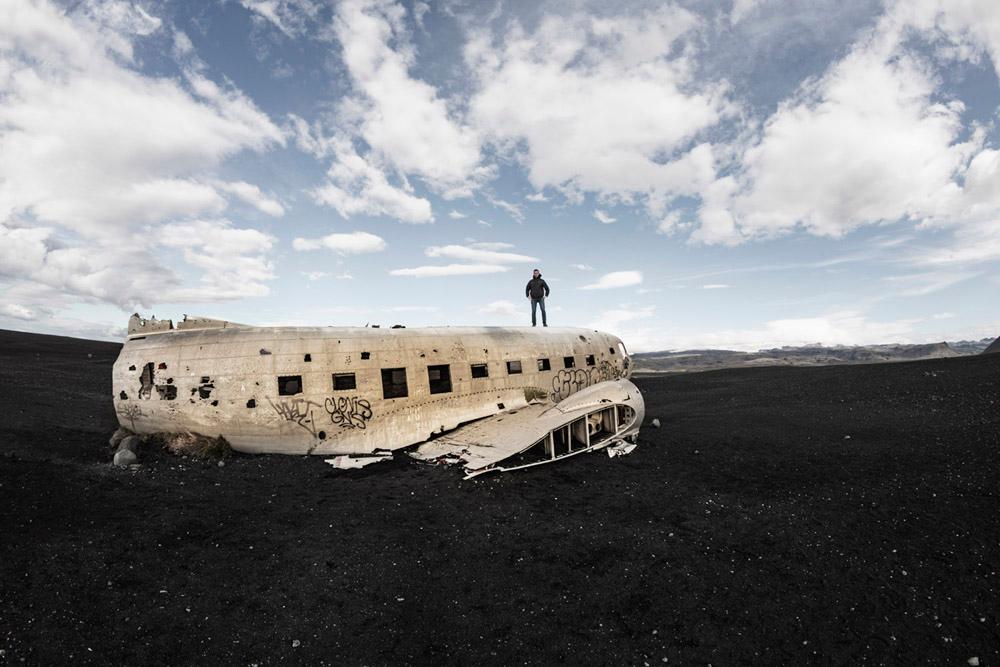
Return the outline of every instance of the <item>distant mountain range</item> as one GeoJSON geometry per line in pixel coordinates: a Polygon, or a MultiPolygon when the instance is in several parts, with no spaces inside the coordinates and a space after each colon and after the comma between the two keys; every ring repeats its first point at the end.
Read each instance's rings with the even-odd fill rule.
{"type": "Polygon", "coordinates": [[[818,345],[794,347],[789,346],[752,352],[709,349],[640,353],[632,355],[636,373],[643,374],[694,372],[726,368],[769,366],[812,366],[905,361],[973,355],[993,351],[1000,352],[1000,340],[984,339],[976,341],[961,341],[924,344],[891,344],[860,346],[829,346],[818,345]]]}

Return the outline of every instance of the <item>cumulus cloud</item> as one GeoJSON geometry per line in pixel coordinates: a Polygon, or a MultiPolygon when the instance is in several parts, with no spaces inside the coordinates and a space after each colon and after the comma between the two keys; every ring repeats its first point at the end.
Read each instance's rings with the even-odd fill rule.
{"type": "Polygon", "coordinates": [[[356,231],[349,233],[333,233],[316,239],[298,238],[293,239],[292,245],[295,250],[300,251],[314,250],[324,248],[332,251],[340,255],[349,255],[380,252],[386,248],[386,242],[381,237],[367,232],[356,231]]]}
{"type": "Polygon", "coordinates": [[[254,229],[236,228],[228,220],[210,220],[167,224],[162,227],[158,239],[163,246],[182,250],[185,262],[203,270],[199,287],[178,287],[165,291],[161,298],[165,301],[215,301],[265,295],[269,292],[266,283],[274,278],[273,265],[268,256],[274,241],[273,237],[254,229]]]}
{"type": "Polygon", "coordinates": [[[500,315],[511,318],[524,318],[524,308],[520,308],[510,301],[504,300],[499,300],[488,303],[484,306],[479,308],[478,312],[482,314],[487,314],[500,315]]]}
{"type": "Polygon", "coordinates": [[[310,22],[316,19],[319,9],[318,5],[310,0],[240,0],[240,4],[248,10],[254,13],[256,19],[262,22],[271,24],[287,37],[293,38],[301,35],[310,22]]]}
{"type": "Polygon", "coordinates": [[[605,274],[596,282],[578,288],[584,290],[609,289],[627,287],[637,285],[642,283],[643,279],[642,273],[638,271],[619,271],[605,274]]]}
{"type": "Polygon", "coordinates": [[[390,275],[397,276],[408,276],[421,278],[426,277],[438,277],[462,275],[474,275],[507,272],[509,268],[501,265],[481,264],[450,264],[446,265],[435,265],[396,269],[389,271],[390,275]]]}
{"type": "MultiPolygon", "coordinates": [[[[211,170],[244,150],[264,151],[284,143],[282,131],[239,90],[210,81],[203,66],[182,70],[182,77],[152,77],[139,74],[133,61],[133,43],[162,29],[162,21],[130,3],[88,3],[75,12],[66,12],[46,2],[5,2],[0,10],[0,154],[0,233],[25,253],[2,255],[0,270],[17,284],[32,283],[86,299],[105,301],[126,307],[152,303],[179,292],[183,284],[178,272],[161,264],[155,254],[166,223],[220,213],[228,206],[222,191],[242,198],[274,215],[278,208],[249,183],[219,183],[211,170]]],[[[197,270],[211,266],[218,276],[211,249],[191,246],[184,255],[197,270]]],[[[239,297],[246,292],[221,285],[218,294],[198,286],[189,293],[193,298],[239,297]]],[[[267,272],[240,270],[237,274],[248,279],[247,290],[259,295],[267,272]]]]}
{"type": "Polygon", "coordinates": [[[22,305],[13,303],[0,306],[0,313],[9,317],[20,320],[29,321],[36,319],[37,316],[35,312],[28,308],[22,305]]]}
{"type": "Polygon", "coordinates": [[[242,181],[234,182],[219,182],[215,184],[217,188],[236,197],[264,213],[276,217],[284,216],[285,209],[278,200],[263,193],[258,186],[242,181]]]}
{"type": "Polygon", "coordinates": [[[398,187],[390,183],[384,171],[359,155],[349,139],[343,137],[332,140],[334,160],[326,174],[327,182],[311,191],[315,202],[333,207],[346,219],[358,214],[384,215],[406,223],[428,223],[434,220],[430,203],[427,199],[414,195],[404,187],[398,187]]]}
{"type": "Polygon", "coordinates": [[[603,224],[611,224],[617,222],[617,219],[611,216],[604,211],[599,209],[595,209],[593,213],[594,218],[603,224]]]}
{"type": "Polygon", "coordinates": [[[338,5],[333,29],[342,49],[343,58],[355,95],[340,106],[342,120],[353,125],[357,134],[371,150],[369,161],[417,178],[447,198],[470,195],[476,184],[491,174],[480,165],[480,142],[476,131],[451,113],[445,101],[433,86],[411,75],[416,55],[410,43],[404,20],[406,11],[401,5],[370,0],[347,0],[338,5]]]}
{"type": "Polygon", "coordinates": [[[539,191],[550,186],[577,200],[583,191],[618,196],[628,201],[645,198],[654,210],[660,210],[669,197],[698,190],[701,183],[715,178],[713,166],[704,153],[691,154],[690,142],[731,112],[724,85],[694,79],[690,42],[700,20],[688,10],[670,6],[630,16],[545,15],[531,33],[518,23],[506,24],[505,31],[496,35],[481,27],[472,30],[464,54],[480,85],[470,102],[470,117],[488,141],[515,156],[525,166],[530,183],[539,191]]]}

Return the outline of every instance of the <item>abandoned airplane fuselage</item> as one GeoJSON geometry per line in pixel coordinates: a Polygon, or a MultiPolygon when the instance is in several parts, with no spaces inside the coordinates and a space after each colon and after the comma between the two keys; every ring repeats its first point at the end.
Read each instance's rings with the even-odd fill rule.
{"type": "Polygon", "coordinates": [[[473,473],[534,465],[636,437],[644,412],[641,394],[628,379],[632,371],[626,349],[617,337],[594,330],[559,328],[355,328],[253,327],[215,320],[186,320],[174,328],[171,322],[132,317],[128,338],[113,368],[114,401],[120,425],[139,434],[189,432],[225,438],[235,450],[253,453],[368,455],[425,443],[415,451],[419,458],[456,457],[473,473]],[[450,430],[447,438],[424,442],[450,430]]]}

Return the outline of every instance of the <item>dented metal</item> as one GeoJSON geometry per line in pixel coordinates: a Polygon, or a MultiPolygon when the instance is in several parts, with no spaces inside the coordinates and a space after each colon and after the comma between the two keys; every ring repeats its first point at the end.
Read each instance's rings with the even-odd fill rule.
{"type": "MultiPolygon", "coordinates": [[[[458,328],[256,327],[206,318],[187,318],[175,327],[170,320],[147,320],[135,315],[129,322],[129,336],[113,369],[113,397],[120,424],[136,433],[185,432],[224,437],[234,449],[246,452],[368,457],[424,443],[412,453],[419,458],[460,460],[471,474],[536,465],[636,438],[644,413],[641,394],[629,380],[632,364],[619,338],[596,330],[561,328],[458,328]],[[549,455],[543,460],[516,463],[532,457],[539,442],[549,455]]],[[[340,460],[351,468],[362,461],[340,460]]]]}

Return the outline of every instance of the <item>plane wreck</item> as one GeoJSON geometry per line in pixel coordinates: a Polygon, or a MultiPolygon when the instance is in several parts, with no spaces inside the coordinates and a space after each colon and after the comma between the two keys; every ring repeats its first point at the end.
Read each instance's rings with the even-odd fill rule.
{"type": "Polygon", "coordinates": [[[615,455],[631,451],[644,417],[643,397],[631,380],[631,361],[624,345],[617,337],[596,330],[568,328],[463,328],[257,327],[204,318],[186,318],[179,323],[131,316],[127,339],[113,369],[114,402],[120,426],[137,434],[190,433],[225,438],[235,450],[250,453],[311,454],[329,456],[336,467],[351,468],[378,461],[404,448],[417,460],[463,464],[468,476],[531,467],[606,448],[615,455]]]}

